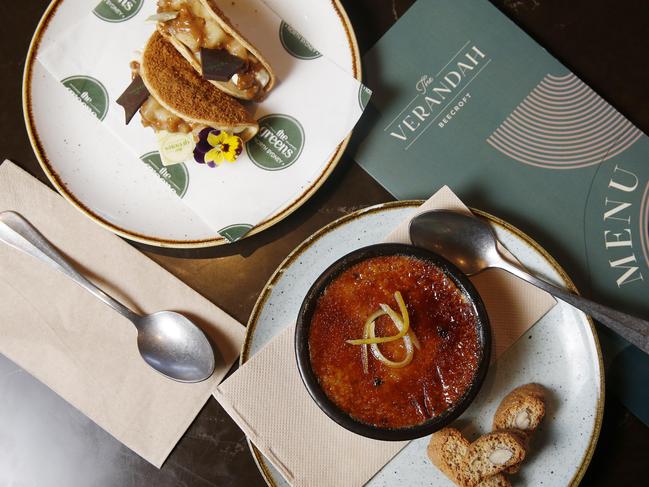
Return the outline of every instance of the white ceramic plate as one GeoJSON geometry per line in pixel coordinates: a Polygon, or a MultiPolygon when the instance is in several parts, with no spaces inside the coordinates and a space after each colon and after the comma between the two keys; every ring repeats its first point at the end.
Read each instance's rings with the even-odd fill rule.
{"type": "MultiPolygon", "coordinates": [[[[582,312],[560,302],[493,365],[476,400],[456,423],[471,438],[488,431],[496,408],[503,396],[516,386],[537,381],[552,390],[546,419],[533,439],[533,449],[519,474],[511,477],[514,485],[555,487],[577,486],[588,465],[599,434],[603,411],[604,393],[601,354],[592,323],[582,312]]],[[[248,324],[248,333],[241,356],[242,364],[258,351],[288,323],[294,321],[305,294],[319,274],[340,257],[357,248],[381,242],[391,230],[413,213],[420,202],[397,202],[377,206],[346,216],[324,228],[300,245],[278,269],[263,291],[248,324]]],[[[451,482],[429,462],[426,456],[427,437],[412,442],[369,482],[369,486],[453,486],[451,482]]],[[[493,226],[500,240],[527,268],[559,285],[574,289],[572,282],[559,266],[540,246],[516,229],[488,215],[483,215],[493,226]]],[[[252,444],[252,450],[261,471],[270,486],[285,486],[289,485],[252,444]]]]}
{"type": "MultiPolygon", "coordinates": [[[[151,177],[146,173],[119,174],[111,164],[111,158],[125,157],[116,147],[107,152],[88,130],[67,123],[65,118],[54,115],[52,93],[57,93],[58,81],[53,78],[36,58],[40,49],[44,49],[59,37],[80,18],[80,12],[89,12],[88,0],[53,0],[37,28],[27,58],[23,86],[23,101],[26,124],[32,145],[44,171],[52,183],[63,196],[90,218],[117,234],[129,239],[156,246],[181,248],[214,246],[228,242],[194,216],[181,200],[160,186],[155,188],[143,183],[142,178],[151,177]],[[106,162],[90,172],[83,161],[104,157],[106,162]]],[[[360,58],[354,32],[346,15],[338,0],[312,0],[307,2],[288,0],[265,0],[269,7],[306,37],[326,56],[352,75],[360,79],[360,58]]],[[[252,230],[248,235],[256,233],[282,220],[298,208],[319,188],[334,169],[348,143],[348,138],[337,149],[315,182],[306,186],[300,196],[289,202],[252,230]]]]}

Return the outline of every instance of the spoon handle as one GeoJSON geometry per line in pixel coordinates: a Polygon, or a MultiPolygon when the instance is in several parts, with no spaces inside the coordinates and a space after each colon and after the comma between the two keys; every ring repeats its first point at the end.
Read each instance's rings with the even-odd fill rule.
{"type": "Polygon", "coordinates": [[[512,264],[501,256],[499,267],[583,311],[591,316],[599,322],[608,327],[645,352],[649,354],[649,322],[638,318],[612,309],[555,286],[531,274],[512,264]]]}
{"type": "Polygon", "coordinates": [[[20,215],[14,212],[8,211],[0,213],[0,241],[12,247],[44,262],[61,272],[106,304],[133,322],[140,317],[101,290],[73,268],[71,264],[50,244],[42,234],[20,215]]]}

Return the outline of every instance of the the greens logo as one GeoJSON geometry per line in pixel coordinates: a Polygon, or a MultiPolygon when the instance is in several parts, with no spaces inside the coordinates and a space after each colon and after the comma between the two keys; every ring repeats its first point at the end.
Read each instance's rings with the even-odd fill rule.
{"type": "Polygon", "coordinates": [[[316,59],[322,56],[305,38],[288,24],[286,22],[282,21],[280,28],[280,39],[282,44],[289,54],[299,59],[306,60],[316,59]]]}
{"type": "Polygon", "coordinates": [[[112,23],[123,22],[132,18],[141,10],[144,0],[101,0],[93,12],[99,19],[112,23]]]}
{"type": "Polygon", "coordinates": [[[248,233],[252,230],[253,226],[248,224],[235,224],[224,228],[218,231],[219,235],[220,235],[226,239],[231,243],[235,242],[241,239],[248,233]]]}
{"type": "Polygon", "coordinates": [[[358,98],[359,104],[362,110],[364,110],[367,106],[372,95],[372,91],[367,87],[363,85],[360,85],[358,98]]]}
{"type": "Polygon", "coordinates": [[[292,165],[300,158],[305,142],[305,134],[300,122],[291,116],[280,114],[273,114],[263,117],[259,120],[260,130],[257,136],[247,143],[247,152],[253,163],[264,170],[275,171],[285,169],[292,165]]]}
{"type": "Polygon", "coordinates": [[[170,166],[164,166],[161,159],[159,152],[153,151],[142,156],[141,160],[151,168],[181,199],[185,194],[189,185],[189,175],[186,167],[184,163],[175,164],[170,166]]]}
{"type": "Polygon", "coordinates": [[[108,112],[109,104],[109,96],[107,91],[101,82],[94,78],[87,76],[72,76],[62,80],[62,84],[72,92],[80,101],[86,105],[99,120],[103,121],[108,112]]]}

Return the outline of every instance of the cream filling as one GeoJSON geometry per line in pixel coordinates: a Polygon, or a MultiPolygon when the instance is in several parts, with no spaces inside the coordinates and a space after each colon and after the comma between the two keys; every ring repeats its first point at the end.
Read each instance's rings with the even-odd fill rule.
{"type": "Polygon", "coordinates": [[[172,113],[159,103],[153,96],[150,96],[140,109],[143,125],[152,127],[156,132],[165,131],[172,133],[189,133],[194,131],[195,127],[181,118],[172,113]]]}

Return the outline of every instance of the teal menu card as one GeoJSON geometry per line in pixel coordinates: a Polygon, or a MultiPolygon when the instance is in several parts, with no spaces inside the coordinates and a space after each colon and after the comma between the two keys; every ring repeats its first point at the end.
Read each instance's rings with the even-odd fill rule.
{"type": "MultiPolygon", "coordinates": [[[[586,296],[649,320],[649,139],[644,134],[486,0],[419,0],[365,56],[366,83],[373,92],[368,114],[360,131],[356,159],[361,166],[398,199],[427,198],[443,185],[449,185],[468,204],[508,220],[531,235],[559,260],[586,296]]],[[[643,384],[649,383],[649,356],[600,328],[605,348],[611,387],[639,417],[649,424],[649,390],[643,384]]]]}

